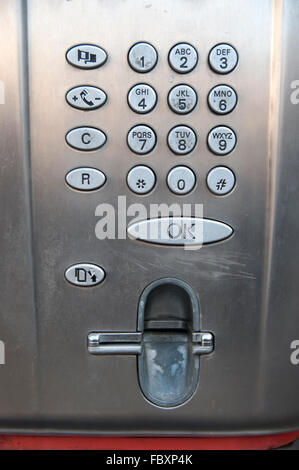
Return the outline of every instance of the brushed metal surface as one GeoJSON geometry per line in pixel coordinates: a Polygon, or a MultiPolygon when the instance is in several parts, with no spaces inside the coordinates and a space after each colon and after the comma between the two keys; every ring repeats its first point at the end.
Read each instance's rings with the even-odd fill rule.
{"type": "Polygon", "coordinates": [[[11,0],[3,4],[0,18],[1,68],[11,101],[9,107],[0,106],[2,125],[0,131],[3,157],[10,155],[2,166],[1,181],[5,234],[1,241],[3,283],[0,325],[9,352],[7,365],[1,366],[0,430],[118,434],[246,434],[290,430],[299,427],[299,370],[289,362],[290,344],[298,335],[298,261],[299,257],[298,184],[298,107],[290,102],[290,82],[298,78],[299,59],[297,54],[299,7],[297,0],[126,0],[74,0],[32,0],[25,2],[11,0]],[[198,295],[201,311],[201,330],[212,332],[217,340],[215,352],[201,359],[201,374],[199,386],[193,398],[183,406],[167,411],[149,404],[142,395],[138,384],[135,359],[131,357],[93,357],[87,353],[86,338],[89,331],[136,331],[138,299],[146,285],[161,277],[174,277],[189,283],[198,295]],[[95,235],[97,205],[101,203],[117,204],[118,195],[127,196],[127,203],[202,203],[205,217],[223,221],[234,228],[235,235],[227,241],[195,251],[145,244],[130,240],[98,240],[95,235]],[[169,90],[183,79],[170,68],[167,59],[170,48],[180,42],[192,43],[199,53],[199,65],[183,78],[198,93],[198,104],[191,114],[179,116],[170,110],[167,101],[169,90]],[[69,88],[83,84],[100,87],[110,97],[104,107],[91,113],[73,109],[64,100],[69,88]],[[108,54],[108,61],[97,70],[84,70],[73,67],[65,60],[65,53],[71,47],[80,43],[100,45],[108,54]],[[75,167],[95,167],[105,173],[108,181],[99,191],[84,194],[70,189],[65,183],[65,175],[75,167]],[[68,266],[84,262],[103,266],[107,274],[103,283],[93,289],[79,289],[66,282],[64,272],[68,266]],[[65,143],[65,132],[81,126],[99,127],[108,137],[106,145],[97,151],[81,152],[73,149],[65,143]],[[208,64],[208,52],[218,43],[228,43],[236,48],[240,59],[233,73],[223,76],[213,73],[208,64]],[[127,94],[131,87],[141,81],[150,84],[158,93],[158,104],[151,113],[139,116],[128,107],[127,94]],[[137,74],[127,63],[129,47],[140,40],[152,44],[158,52],[157,66],[147,74],[137,74]],[[207,94],[220,82],[232,86],[238,95],[238,105],[229,115],[217,116],[208,109],[207,94]],[[209,170],[218,165],[228,165],[235,173],[237,182],[233,192],[221,198],[211,194],[204,181],[209,170]],[[195,150],[187,156],[174,155],[166,144],[167,133],[176,125],[188,125],[197,132],[198,142],[195,150]],[[236,132],[238,141],[235,150],[226,157],[212,154],[205,145],[209,130],[218,125],[226,125],[236,132]],[[148,196],[138,196],[127,189],[126,174],[138,163],[151,167],[157,175],[157,186],[148,196]],[[131,152],[126,143],[127,132],[138,123],[155,129],[158,139],[155,149],[144,157],[131,152]],[[168,171],[176,165],[188,165],[196,174],[198,182],[191,194],[178,197],[169,191],[166,182],[168,171]],[[26,3],[28,8],[30,118],[31,158],[26,147],[26,106],[24,100],[26,70],[19,57],[27,50],[21,23],[26,3]]]}

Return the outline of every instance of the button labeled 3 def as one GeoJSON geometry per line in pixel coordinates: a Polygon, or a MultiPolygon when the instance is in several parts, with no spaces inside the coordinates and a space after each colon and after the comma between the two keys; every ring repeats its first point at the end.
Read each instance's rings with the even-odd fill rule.
{"type": "Polygon", "coordinates": [[[78,263],[80,264],[75,264],[69,267],[65,272],[65,277],[67,281],[74,285],[84,287],[89,287],[94,286],[100,283],[104,280],[105,276],[105,271],[99,266],[93,264],[85,263],[78,263]]]}
{"type": "Polygon", "coordinates": [[[106,51],[100,47],[95,45],[87,44],[80,44],[70,48],[66,54],[66,58],[69,63],[74,66],[85,69],[94,69],[99,67],[105,63],[108,57],[106,51]]]}
{"type": "Polygon", "coordinates": [[[99,188],[103,186],[106,180],[105,174],[99,170],[94,168],[76,168],[67,173],[66,177],[66,181],[69,186],[75,189],[82,191],[91,191],[99,188]]]}
{"type": "Polygon", "coordinates": [[[90,110],[97,109],[104,105],[107,99],[107,95],[104,91],[97,87],[91,86],[78,86],[69,90],[66,95],[66,99],[69,104],[73,107],[79,109],[86,110],[90,110]]]}
{"type": "Polygon", "coordinates": [[[91,150],[95,150],[100,148],[107,142],[107,138],[104,132],[96,128],[90,127],[79,127],[69,131],[66,135],[66,140],[69,145],[75,149],[87,151],[91,150]]]}

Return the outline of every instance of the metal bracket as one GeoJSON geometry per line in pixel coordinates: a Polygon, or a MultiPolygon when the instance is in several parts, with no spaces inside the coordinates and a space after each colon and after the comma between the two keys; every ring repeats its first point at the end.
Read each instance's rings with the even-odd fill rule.
{"type": "MultiPolygon", "coordinates": [[[[143,333],[139,332],[93,332],[88,335],[88,353],[95,355],[139,355],[142,353],[143,333]]],[[[212,334],[208,332],[192,332],[193,354],[208,354],[212,352],[214,348],[214,338],[212,334]]]]}

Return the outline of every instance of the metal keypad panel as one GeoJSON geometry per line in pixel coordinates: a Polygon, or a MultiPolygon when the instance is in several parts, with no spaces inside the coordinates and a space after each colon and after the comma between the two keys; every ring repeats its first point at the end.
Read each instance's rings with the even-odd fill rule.
{"type": "Polygon", "coordinates": [[[0,61],[7,105],[0,105],[4,117],[0,131],[3,150],[2,186],[9,197],[2,199],[4,235],[1,240],[3,282],[0,339],[7,346],[7,365],[1,365],[0,426],[3,432],[39,431],[135,435],[251,435],[299,428],[298,371],[289,361],[289,348],[298,324],[295,298],[298,247],[294,215],[297,211],[298,135],[292,122],[298,122],[298,108],[290,101],[291,84],[297,77],[298,1],[218,0],[192,3],[184,0],[121,1],[101,0],[78,1],[50,0],[24,2],[12,0],[3,4],[0,33],[2,48],[0,61]],[[93,332],[129,332],[140,335],[135,323],[142,293],[153,281],[169,278],[182,280],[192,288],[200,307],[200,330],[215,337],[214,351],[200,359],[200,384],[185,405],[165,410],[148,402],[139,388],[135,357],[91,356],[87,350],[87,336],[93,332]],[[201,205],[204,212],[183,220],[150,215],[150,206],[162,204],[201,205]],[[207,243],[194,250],[192,231],[205,224],[207,243]],[[161,244],[151,239],[151,227],[166,231],[161,244]],[[107,213],[114,214],[114,232],[104,219],[107,213]],[[99,238],[100,224],[115,236],[99,238]],[[24,18],[12,21],[17,6],[23,9],[24,18]],[[189,249],[184,250],[184,229],[191,235],[189,249]],[[169,132],[178,127],[180,133],[169,139],[169,132]],[[8,16],[9,4],[14,7],[8,16]]]}

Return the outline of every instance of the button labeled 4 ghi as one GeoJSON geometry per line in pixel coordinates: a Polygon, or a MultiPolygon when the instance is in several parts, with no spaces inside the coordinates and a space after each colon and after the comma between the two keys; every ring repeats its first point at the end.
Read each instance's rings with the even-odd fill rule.
{"type": "Polygon", "coordinates": [[[76,264],[71,266],[67,269],[65,273],[65,277],[67,281],[74,285],[84,287],[89,287],[94,286],[100,283],[104,280],[105,276],[105,271],[99,266],[92,264],[85,263],[76,264]]]}
{"type": "Polygon", "coordinates": [[[67,92],[66,97],[67,102],[73,107],[79,109],[86,110],[90,110],[97,109],[104,105],[107,100],[107,96],[105,92],[98,87],[90,86],[79,86],[71,89],[67,92]]]}

